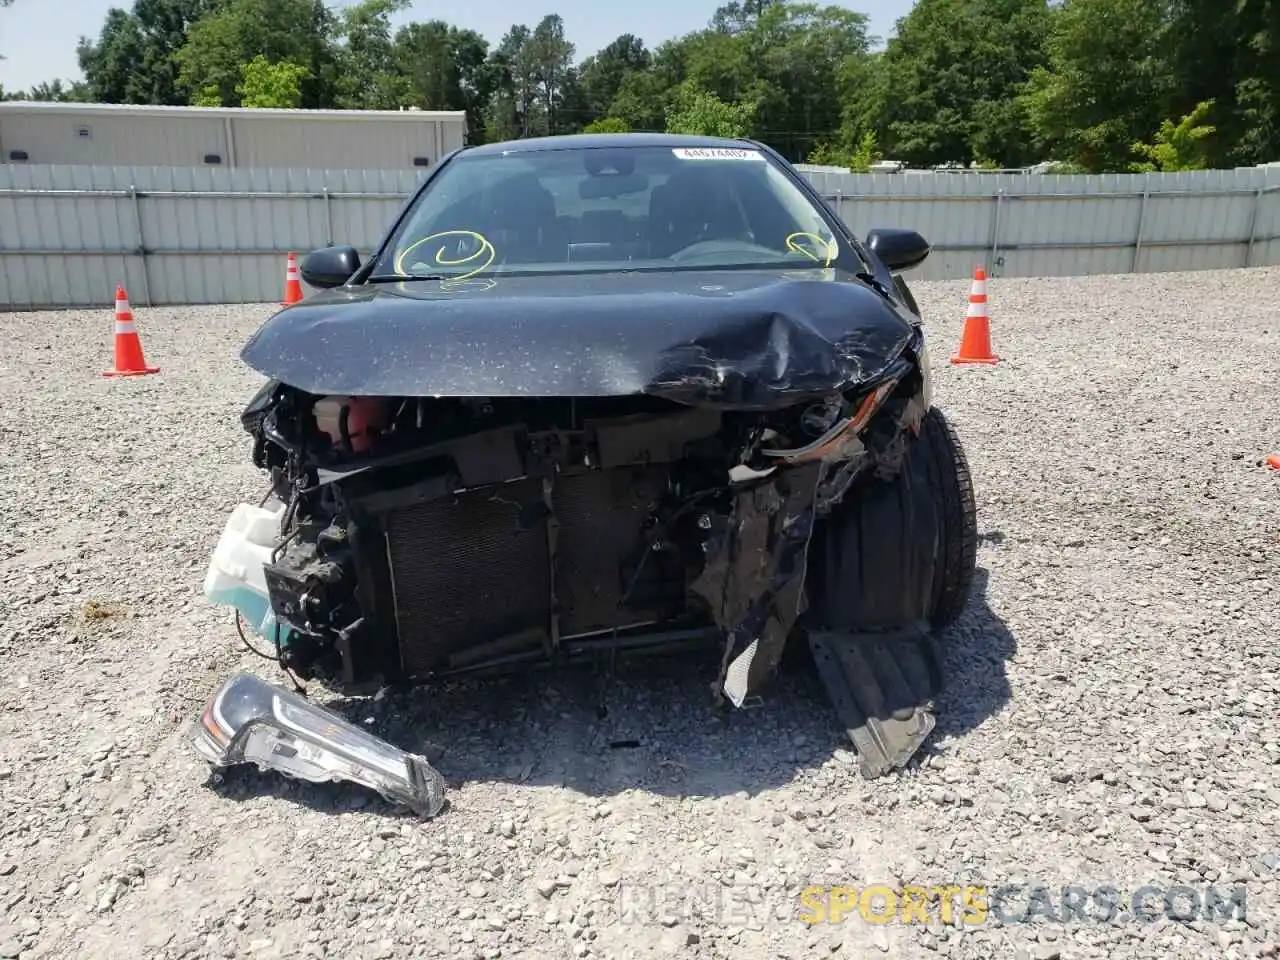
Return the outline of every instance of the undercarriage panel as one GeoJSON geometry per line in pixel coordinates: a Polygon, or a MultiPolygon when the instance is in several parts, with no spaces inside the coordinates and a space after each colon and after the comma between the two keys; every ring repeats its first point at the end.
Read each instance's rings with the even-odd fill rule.
{"type": "Polygon", "coordinates": [[[935,700],[942,687],[942,661],[936,638],[927,629],[909,629],[885,633],[809,633],[809,642],[817,672],[843,726],[857,750],[861,775],[868,779],[877,778],[905,765],[929,736],[935,725],[935,700]]]}

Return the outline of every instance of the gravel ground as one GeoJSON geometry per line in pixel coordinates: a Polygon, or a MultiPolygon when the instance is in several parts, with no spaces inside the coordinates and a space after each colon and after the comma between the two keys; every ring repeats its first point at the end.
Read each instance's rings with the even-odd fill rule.
{"type": "Polygon", "coordinates": [[[162,375],[114,382],[98,375],[110,361],[110,311],[0,315],[12,345],[0,362],[0,515],[0,958],[337,957],[774,957],[1147,958],[1276,955],[1280,932],[1280,653],[1279,649],[1280,477],[1259,462],[1280,447],[1280,268],[1177,275],[989,282],[997,368],[949,366],[966,304],[967,282],[914,285],[931,331],[938,396],[967,444],[979,491],[981,591],[948,639],[952,675],[937,734],[920,762],[896,778],[861,782],[825,699],[804,676],[787,676],[762,708],[713,721],[705,688],[714,666],[628,668],[610,692],[608,717],[596,719],[593,681],[580,675],[448,689],[352,707],[381,731],[429,754],[448,779],[451,807],[435,822],[414,822],[353,787],[294,785],[250,771],[213,783],[182,741],[184,724],[219,680],[238,665],[275,675],[241,648],[227,617],[200,595],[207,561],[230,507],[264,491],[236,417],[259,379],[238,364],[237,347],[270,312],[268,306],[136,310],[146,352],[162,375]],[[935,903],[928,923],[801,923],[799,890],[810,885],[1021,885],[983,924],[942,923],[935,903]],[[1114,887],[1121,908],[1143,884],[1157,887],[1148,915],[1101,922],[1099,901],[1085,901],[1085,918],[1063,916],[1063,888],[1114,887]],[[1245,920],[1195,913],[1208,883],[1224,898],[1246,889],[1245,920]],[[1050,891],[1039,916],[1018,922],[1034,886],[1050,891]],[[1160,895],[1177,884],[1187,889],[1166,918],[1160,895]],[[644,910],[645,897],[664,896],[668,910],[644,910]]]}

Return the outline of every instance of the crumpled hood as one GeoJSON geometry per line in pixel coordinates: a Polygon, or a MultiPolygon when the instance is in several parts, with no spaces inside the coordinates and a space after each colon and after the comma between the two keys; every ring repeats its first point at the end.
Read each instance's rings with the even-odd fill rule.
{"type": "Polygon", "coordinates": [[[593,397],[647,394],[683,403],[742,409],[774,409],[873,379],[903,351],[913,334],[913,324],[863,281],[835,271],[710,271],[507,277],[451,287],[446,281],[419,281],[328,291],[277,313],[257,331],[240,357],[257,372],[309,393],[364,396],[593,397]]]}

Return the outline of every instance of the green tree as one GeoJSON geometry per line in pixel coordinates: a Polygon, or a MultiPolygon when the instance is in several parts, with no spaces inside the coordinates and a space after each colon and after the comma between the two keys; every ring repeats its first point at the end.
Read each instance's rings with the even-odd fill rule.
{"type": "Polygon", "coordinates": [[[297,109],[301,102],[301,84],[310,74],[305,66],[287,61],[273,64],[260,55],[244,66],[242,80],[236,91],[243,107],[260,108],[297,109]]]}
{"type": "Polygon", "coordinates": [[[718,8],[708,28],[664,44],[655,50],[648,70],[629,73],[621,85],[608,114],[625,118],[635,126],[661,128],[668,111],[684,112],[676,100],[684,83],[710,94],[725,104],[737,104],[750,111],[752,132],[796,160],[818,141],[831,138],[841,128],[847,104],[856,101],[870,56],[865,16],[840,6],[778,0],[744,0],[718,8]]]}
{"type": "Polygon", "coordinates": [[[291,62],[307,68],[309,78],[302,83],[301,106],[310,108],[334,106],[338,56],[333,44],[336,22],[323,0],[217,0],[214,7],[189,28],[186,44],[176,53],[180,84],[206,103],[214,94],[219,105],[239,106],[238,88],[242,79],[244,65],[260,55],[272,63],[291,62]]]}
{"type": "Polygon", "coordinates": [[[751,44],[744,35],[707,30],[682,37],[659,51],[660,66],[666,70],[665,82],[672,88],[688,83],[724,102],[745,101],[755,103],[770,92],[758,69],[759,64],[753,61],[751,44]]]}
{"type": "Polygon", "coordinates": [[[762,10],[752,30],[745,35],[749,41],[751,58],[760,64],[758,69],[763,83],[755,98],[760,105],[756,118],[756,131],[792,158],[801,156],[814,141],[840,131],[844,116],[844,104],[858,96],[858,87],[870,53],[866,16],[839,6],[822,6],[812,3],[772,3],[762,10]]]}
{"type": "Polygon", "coordinates": [[[658,131],[665,129],[667,103],[673,89],[667,78],[656,64],[652,68],[627,73],[620,84],[618,91],[608,109],[609,115],[625,120],[632,129],[658,131]]]}
{"type": "Polygon", "coordinates": [[[754,116],[754,106],[750,104],[726,103],[713,93],[698,88],[691,83],[686,83],[678,92],[674,102],[667,112],[667,132],[684,134],[734,138],[749,136],[754,116]]]}
{"type": "Polygon", "coordinates": [[[1273,0],[1214,0],[1172,0],[1171,56],[1176,79],[1174,101],[1167,116],[1184,115],[1206,100],[1214,103],[1210,116],[1216,133],[1202,142],[1208,163],[1226,166],[1263,162],[1280,156],[1280,4],[1273,0]]]}
{"type": "Polygon", "coordinates": [[[607,116],[614,101],[629,75],[649,69],[653,57],[638,37],[624,33],[597,53],[584,60],[578,71],[578,78],[585,107],[593,119],[607,116]]]}
{"type": "Polygon", "coordinates": [[[715,11],[711,20],[711,28],[717,32],[732,35],[749,32],[768,10],[782,6],[786,0],[732,0],[715,11]]]}
{"type": "Polygon", "coordinates": [[[336,87],[336,105],[344,109],[387,110],[399,109],[411,94],[411,80],[399,69],[389,16],[407,8],[410,0],[361,0],[343,10],[337,30],[342,42],[337,55],[339,71],[336,87]]]}
{"type": "Polygon", "coordinates": [[[480,35],[438,19],[391,27],[409,0],[133,0],[130,9],[110,9],[96,38],[79,42],[84,86],[48,84],[7,96],[88,99],[110,102],[228,105],[287,102],[316,107],[465,109],[472,137],[489,140],[607,128],[726,130],[762,139],[792,159],[825,157],[859,170],[882,152],[921,165],[1021,166],[1051,158],[1063,169],[1102,171],[1185,164],[1230,166],[1280,158],[1280,0],[918,0],[883,50],[873,52],[865,17],[844,5],[816,0],[729,0],[714,11],[706,27],[648,49],[636,35],[626,32],[577,64],[564,20],[552,13],[531,27],[516,23],[492,48],[480,35]]]}
{"type": "Polygon", "coordinates": [[[75,102],[86,102],[87,98],[83,86],[78,84],[66,86],[59,79],[51,82],[42,82],[31,89],[9,92],[0,87],[0,101],[75,102]]]}
{"type": "Polygon", "coordinates": [[[475,31],[456,28],[442,21],[434,20],[424,23],[412,23],[400,29],[395,38],[395,54],[398,68],[410,81],[408,94],[411,104],[426,109],[457,109],[476,110],[483,106],[492,92],[492,72],[485,69],[488,52],[488,43],[475,31]]]}
{"type": "Polygon", "coordinates": [[[1242,42],[1237,49],[1235,94],[1239,109],[1239,118],[1235,126],[1239,133],[1238,144],[1229,154],[1229,160],[1238,163],[1260,163],[1280,159],[1280,2],[1276,0],[1237,0],[1235,10],[1242,42]]]}
{"type": "Polygon", "coordinates": [[[96,41],[82,37],[77,48],[78,59],[90,96],[101,102],[176,105],[187,103],[191,92],[181,86],[176,55],[186,42],[190,27],[221,0],[135,0],[131,12],[113,8],[109,12],[96,41]]]}
{"type": "Polygon", "coordinates": [[[1162,122],[1151,143],[1139,142],[1132,146],[1133,151],[1147,160],[1134,166],[1137,171],[1170,172],[1205,169],[1208,165],[1208,152],[1205,141],[1215,133],[1215,128],[1205,123],[1213,106],[1213,101],[1203,101],[1177,123],[1167,119],[1162,122]]]}
{"type": "Polygon", "coordinates": [[[875,124],[889,154],[917,165],[969,164],[980,156],[994,158],[1007,167],[1030,163],[1036,156],[1016,94],[1035,68],[1045,63],[1044,44],[1051,19],[1046,0],[920,0],[899,24],[897,36],[890,40],[877,67],[882,73],[875,124]]]}
{"type": "Polygon", "coordinates": [[[625,120],[614,117],[602,117],[587,124],[584,128],[583,133],[626,133],[631,131],[631,127],[625,120]]]}
{"type": "Polygon", "coordinates": [[[132,103],[143,104],[153,102],[153,86],[136,66],[143,60],[144,40],[141,27],[136,16],[117,8],[109,10],[96,44],[82,37],[77,52],[80,67],[96,100],[106,103],[132,103]]]}
{"type": "Polygon", "coordinates": [[[1167,0],[1073,0],[1054,12],[1052,27],[1046,42],[1047,63],[1033,70],[1020,100],[1040,150],[1055,159],[1074,162],[1089,172],[1128,171],[1132,164],[1132,144],[1144,138],[1174,111],[1169,108],[1177,84],[1170,57],[1176,39],[1170,36],[1172,22],[1167,0]]]}
{"type": "Polygon", "coordinates": [[[429,110],[463,110],[467,111],[469,130],[478,135],[484,135],[486,111],[493,98],[500,75],[488,61],[488,42],[475,31],[457,28],[443,21],[433,20],[423,23],[411,23],[399,29],[394,42],[394,55],[397,69],[408,80],[405,96],[407,104],[429,110]]]}
{"type": "Polygon", "coordinates": [[[494,132],[503,131],[497,139],[507,139],[513,136],[530,136],[539,126],[537,88],[533,58],[525,49],[531,37],[531,31],[525,25],[513,25],[503,37],[490,55],[489,67],[495,79],[495,99],[488,114],[488,125],[494,132]]]}
{"type": "Polygon", "coordinates": [[[875,132],[868,130],[862,134],[852,151],[843,147],[837,142],[823,141],[810,153],[805,162],[816,165],[826,165],[843,167],[854,173],[868,172],[872,164],[882,159],[875,132]]]}
{"type": "Polygon", "coordinates": [[[559,15],[551,14],[544,17],[532,31],[520,54],[532,82],[542,117],[537,131],[546,134],[563,132],[564,126],[560,111],[566,99],[568,88],[573,81],[572,64],[575,47],[566,39],[563,20],[559,15]]]}
{"type": "Polygon", "coordinates": [[[555,14],[544,17],[533,30],[524,25],[513,25],[490,54],[487,67],[493,99],[485,113],[486,139],[490,140],[568,132],[581,127],[575,114],[583,110],[580,85],[572,65],[574,46],[566,39],[562,19],[555,14]]]}
{"type": "Polygon", "coordinates": [[[488,142],[498,142],[520,137],[522,133],[522,120],[513,94],[508,90],[498,90],[484,110],[483,119],[484,139],[488,142]]]}

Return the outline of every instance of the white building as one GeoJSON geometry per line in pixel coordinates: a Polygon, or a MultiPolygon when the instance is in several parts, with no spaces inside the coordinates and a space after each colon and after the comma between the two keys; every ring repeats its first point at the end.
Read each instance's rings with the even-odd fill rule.
{"type": "Polygon", "coordinates": [[[397,169],[432,166],[439,158],[467,142],[466,114],[462,111],[374,111],[175,107],[11,101],[0,103],[0,163],[65,165],[347,169],[397,169]]]}

